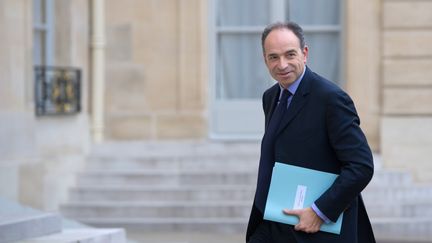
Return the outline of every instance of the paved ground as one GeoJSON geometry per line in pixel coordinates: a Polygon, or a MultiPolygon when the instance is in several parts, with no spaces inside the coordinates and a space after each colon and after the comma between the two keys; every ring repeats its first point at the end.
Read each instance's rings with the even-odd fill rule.
{"type": "Polygon", "coordinates": [[[233,243],[244,242],[244,236],[239,234],[223,234],[197,233],[188,233],[184,232],[180,233],[174,233],[170,232],[164,233],[153,233],[145,232],[147,233],[132,232],[128,231],[127,234],[128,239],[134,242],[138,243],[223,243],[233,243]]]}
{"type": "MultiPolygon", "coordinates": [[[[148,232],[144,233],[135,231],[128,231],[127,234],[130,243],[244,243],[244,234],[222,234],[200,233],[189,233],[185,232],[179,233],[168,232],[164,233],[165,232],[152,233],[148,232]]],[[[431,243],[432,239],[426,239],[422,241],[400,240],[378,240],[377,243],[431,243]]]]}

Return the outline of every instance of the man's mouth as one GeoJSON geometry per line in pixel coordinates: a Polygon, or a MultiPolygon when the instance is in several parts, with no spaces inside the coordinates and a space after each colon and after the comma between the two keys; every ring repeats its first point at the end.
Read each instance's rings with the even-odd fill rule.
{"type": "Polygon", "coordinates": [[[281,72],[277,74],[280,76],[286,76],[290,74],[292,72],[288,71],[286,72],[281,72]]]}

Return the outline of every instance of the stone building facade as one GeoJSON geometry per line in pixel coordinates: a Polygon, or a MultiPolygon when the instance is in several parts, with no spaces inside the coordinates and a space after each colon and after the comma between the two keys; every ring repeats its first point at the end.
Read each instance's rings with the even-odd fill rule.
{"type": "MultiPolygon", "coordinates": [[[[220,133],[218,122],[222,123],[228,118],[238,122],[240,127],[247,127],[261,117],[248,116],[246,122],[233,103],[226,103],[233,117],[220,115],[217,105],[215,66],[218,62],[215,51],[219,44],[215,38],[216,0],[105,0],[103,5],[105,33],[102,44],[105,57],[103,100],[103,110],[94,110],[95,84],[91,77],[95,71],[92,61],[94,0],[39,0],[0,0],[0,28],[2,35],[0,46],[0,181],[1,195],[47,209],[54,209],[65,196],[65,188],[72,184],[74,172],[81,168],[92,141],[92,117],[96,114],[103,114],[103,140],[175,140],[194,139],[239,140],[259,138],[259,129],[252,134],[220,133]],[[35,38],[36,31],[34,6],[40,3],[50,4],[52,18],[51,35],[54,41],[51,53],[53,66],[69,66],[81,69],[81,111],[75,115],[61,116],[35,116],[34,92],[35,38]]],[[[432,162],[429,155],[432,144],[432,0],[388,0],[336,1],[340,9],[340,76],[345,81],[340,84],[353,97],[362,120],[362,126],[374,151],[381,154],[385,167],[401,168],[412,172],[418,180],[432,181],[432,162]]],[[[243,101],[255,104],[260,110],[259,99],[243,101]]],[[[276,5],[283,4],[284,0],[271,0],[276,5]]],[[[246,30],[253,34],[263,28],[246,30]]],[[[220,31],[230,34],[232,30],[227,28],[220,31]]]]}

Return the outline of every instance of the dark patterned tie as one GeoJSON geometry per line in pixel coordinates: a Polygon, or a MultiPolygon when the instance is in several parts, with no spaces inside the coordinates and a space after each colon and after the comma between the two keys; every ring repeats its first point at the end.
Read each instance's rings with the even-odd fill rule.
{"type": "Polygon", "coordinates": [[[262,140],[261,149],[261,153],[258,176],[257,184],[257,188],[255,198],[255,204],[260,211],[264,214],[264,210],[267,198],[271,177],[272,171],[274,164],[274,147],[277,131],[278,130],[283,117],[287,110],[287,102],[291,94],[288,90],[284,89],[280,100],[273,113],[265,132],[264,136],[262,140]]]}

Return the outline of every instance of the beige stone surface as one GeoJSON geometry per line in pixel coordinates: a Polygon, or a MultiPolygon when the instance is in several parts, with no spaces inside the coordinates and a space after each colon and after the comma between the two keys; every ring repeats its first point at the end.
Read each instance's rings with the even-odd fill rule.
{"type": "Polygon", "coordinates": [[[0,161],[0,194],[1,198],[6,199],[17,201],[18,201],[19,197],[19,187],[18,189],[19,182],[19,178],[18,167],[14,165],[4,165],[2,164],[6,161],[0,161]]]}
{"type": "Polygon", "coordinates": [[[168,1],[142,1],[148,5],[142,7],[149,9],[145,12],[150,16],[145,16],[144,14],[136,15],[132,22],[133,42],[132,40],[133,56],[133,62],[142,64],[145,68],[146,86],[145,94],[147,103],[151,112],[174,110],[178,107],[179,101],[179,65],[178,60],[179,56],[178,43],[178,10],[177,1],[168,1]]]}
{"type": "Polygon", "coordinates": [[[382,1],[382,38],[381,42],[382,50],[382,82],[381,91],[383,95],[382,99],[381,140],[381,153],[385,167],[400,168],[413,172],[418,181],[432,180],[432,173],[426,173],[432,169],[430,153],[432,149],[432,101],[432,50],[432,32],[430,28],[432,24],[432,1],[382,1]]]}
{"type": "Polygon", "coordinates": [[[83,169],[85,160],[84,155],[63,153],[61,156],[48,156],[35,158],[32,162],[24,164],[19,168],[19,175],[21,179],[18,185],[19,189],[19,201],[24,204],[33,207],[47,211],[58,211],[60,204],[66,202],[68,191],[76,182],[76,174],[83,169]]]}
{"type": "MultiPolygon", "coordinates": [[[[141,113],[149,110],[148,99],[146,92],[148,81],[145,76],[146,72],[143,65],[123,62],[118,64],[111,64],[106,66],[107,79],[106,82],[106,93],[105,98],[107,115],[109,116],[124,112],[137,113],[141,113]]],[[[161,95],[160,100],[161,103],[168,101],[161,95]]]]}
{"type": "MultiPolygon", "coordinates": [[[[186,118],[182,114],[190,112],[195,116],[204,112],[206,101],[205,90],[207,83],[207,79],[203,78],[202,66],[204,61],[202,51],[205,47],[203,42],[201,21],[202,15],[201,1],[197,0],[182,1],[174,0],[153,1],[147,0],[134,0],[116,1],[112,0],[106,2],[107,35],[106,76],[106,91],[107,129],[112,138],[127,138],[131,137],[135,139],[160,138],[168,138],[171,133],[173,138],[184,137],[188,134],[192,134],[192,138],[196,138],[198,133],[203,137],[206,133],[200,130],[192,132],[188,131],[191,125],[187,123],[177,123],[175,127],[167,129],[165,115],[180,121],[186,118]],[[138,127],[137,121],[142,121],[143,114],[152,116],[152,125],[144,132],[131,134],[129,127],[138,127]],[[122,126],[125,121],[128,125],[122,126]]],[[[197,123],[193,120],[191,124],[197,123]]]]}
{"type": "Polygon", "coordinates": [[[428,167],[430,168],[424,169],[417,169],[416,172],[415,179],[419,180],[417,181],[428,182],[432,182],[432,171],[431,173],[432,168],[428,167]]]}
{"type": "Polygon", "coordinates": [[[407,0],[403,1],[383,1],[383,25],[385,28],[414,27],[432,27],[432,1],[418,1],[407,0]]]}
{"type": "Polygon", "coordinates": [[[207,128],[205,119],[201,115],[197,114],[175,114],[173,115],[161,115],[157,117],[157,138],[162,139],[167,139],[171,138],[178,139],[199,138],[203,137],[205,133],[207,128]]]}
{"type": "Polygon", "coordinates": [[[179,97],[180,95],[179,105],[181,109],[194,109],[198,110],[204,108],[204,103],[203,88],[207,79],[202,79],[202,68],[201,63],[203,62],[201,52],[205,43],[201,42],[200,29],[201,25],[196,24],[201,22],[200,7],[201,0],[191,0],[189,1],[180,1],[179,4],[179,67],[179,97]]]}
{"type": "Polygon", "coordinates": [[[354,0],[347,0],[345,6],[346,6],[345,43],[343,50],[346,60],[344,60],[346,72],[346,89],[354,101],[362,122],[362,127],[373,150],[379,150],[379,132],[380,106],[380,74],[379,70],[380,58],[380,18],[379,11],[380,5],[379,1],[373,0],[358,1],[354,0]],[[365,13],[369,13],[367,18],[365,18],[365,13]]]}
{"type": "Polygon", "coordinates": [[[383,82],[385,85],[396,86],[405,86],[409,85],[414,86],[428,86],[432,85],[432,59],[429,58],[425,59],[384,59],[383,64],[383,82]]]}
{"type": "Polygon", "coordinates": [[[153,122],[151,116],[147,115],[118,115],[116,116],[107,117],[108,120],[107,125],[107,133],[111,139],[128,140],[145,139],[149,139],[153,138],[152,133],[153,122]]]}
{"type": "Polygon", "coordinates": [[[117,24],[109,27],[106,34],[107,38],[106,58],[108,63],[126,62],[130,62],[132,59],[132,26],[128,22],[124,24],[117,24]]]}
{"type": "Polygon", "coordinates": [[[389,168],[403,168],[414,172],[417,179],[428,180],[432,180],[432,177],[426,177],[427,173],[422,172],[432,171],[432,159],[430,155],[432,148],[432,132],[432,120],[432,116],[418,117],[410,117],[397,116],[393,117],[386,117],[381,120],[382,131],[381,136],[382,158],[384,165],[389,168]]]}
{"type": "Polygon", "coordinates": [[[405,88],[388,88],[384,89],[383,108],[384,114],[413,115],[432,115],[432,88],[415,88],[407,87],[405,88]]]}
{"type": "MultiPolygon", "coordinates": [[[[106,1],[106,8],[107,30],[107,57],[106,61],[107,67],[111,68],[117,66],[115,71],[119,72],[116,77],[112,78],[113,70],[107,70],[107,92],[118,92],[118,87],[124,91],[137,92],[136,86],[129,87],[127,84],[132,81],[128,78],[121,80],[121,76],[129,70],[128,65],[141,66],[142,72],[135,82],[145,82],[145,87],[138,87],[145,100],[146,107],[143,111],[152,112],[171,110],[175,110],[178,103],[178,44],[177,1],[144,1],[128,0],[126,1],[106,1]],[[117,87],[113,88],[108,87],[114,83],[117,87]],[[122,85],[122,80],[126,82],[122,85]]],[[[112,111],[111,106],[116,104],[107,103],[107,109],[112,111]]]]}
{"type": "Polygon", "coordinates": [[[415,29],[413,30],[385,30],[382,35],[383,41],[382,40],[383,53],[384,57],[428,57],[432,56],[432,30],[419,30],[415,29]]]}
{"type": "Polygon", "coordinates": [[[5,112],[0,110],[0,165],[4,163],[9,164],[17,164],[21,158],[31,158],[37,154],[36,146],[35,129],[34,115],[27,112],[5,112]]]}
{"type": "Polygon", "coordinates": [[[31,63],[32,57],[30,50],[32,42],[28,42],[32,28],[28,11],[30,11],[30,5],[26,4],[26,0],[17,0],[15,1],[2,1],[1,5],[0,18],[1,41],[0,42],[0,110],[18,110],[22,111],[26,110],[29,102],[31,102],[32,95],[33,79],[31,63]]]}

